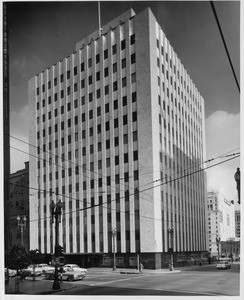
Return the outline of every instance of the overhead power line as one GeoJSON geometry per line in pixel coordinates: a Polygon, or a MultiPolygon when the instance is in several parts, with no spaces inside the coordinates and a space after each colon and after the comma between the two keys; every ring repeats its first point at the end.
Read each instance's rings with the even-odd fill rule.
{"type": "Polygon", "coordinates": [[[221,36],[228,58],[233,74],[237,85],[238,90],[240,93],[240,88],[238,80],[236,75],[235,72],[231,59],[229,53],[225,40],[218,18],[213,1],[210,1],[211,6],[217,23],[221,36]]]}

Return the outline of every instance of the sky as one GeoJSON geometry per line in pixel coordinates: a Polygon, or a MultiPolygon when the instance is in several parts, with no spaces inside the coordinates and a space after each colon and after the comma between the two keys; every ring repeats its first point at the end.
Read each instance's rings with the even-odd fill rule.
{"type": "MultiPolygon", "coordinates": [[[[130,8],[137,13],[149,6],[165,34],[205,101],[206,143],[206,158],[211,159],[225,154],[240,152],[240,95],[223,44],[212,9],[208,1],[123,1],[107,2],[101,1],[101,23],[104,25],[130,8]]],[[[82,1],[68,2],[7,2],[9,18],[8,26],[9,30],[10,95],[10,117],[11,135],[28,143],[28,80],[75,51],[75,44],[83,38],[98,29],[98,2],[86,2],[82,1]]],[[[240,84],[240,1],[214,1],[215,7],[237,78],[240,84]]],[[[240,165],[240,159],[236,159],[207,170],[207,188],[217,188],[227,199],[237,201],[236,185],[233,177],[236,170],[240,165]]],[[[11,148],[11,173],[24,168],[24,162],[29,160],[28,155],[11,148]]],[[[28,145],[11,138],[11,146],[28,153],[28,145]]]]}

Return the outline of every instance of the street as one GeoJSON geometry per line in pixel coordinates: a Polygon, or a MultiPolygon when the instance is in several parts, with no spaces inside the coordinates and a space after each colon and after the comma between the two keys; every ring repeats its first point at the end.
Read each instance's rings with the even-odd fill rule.
{"type": "Polygon", "coordinates": [[[238,296],[240,287],[239,282],[239,271],[237,265],[232,265],[231,270],[217,270],[214,264],[209,266],[206,266],[182,271],[178,273],[161,273],[156,271],[155,273],[133,274],[106,273],[96,272],[88,273],[86,277],[83,281],[69,283],[75,287],[72,289],[56,293],[61,295],[173,295],[180,296],[195,295],[212,296],[216,295],[238,296]]]}
{"type": "MultiPolygon", "coordinates": [[[[238,296],[240,288],[240,272],[238,264],[232,264],[231,269],[227,270],[217,270],[215,264],[210,265],[196,266],[175,269],[172,273],[167,269],[153,270],[144,269],[143,273],[141,274],[130,269],[124,270],[125,274],[121,274],[122,270],[112,271],[112,269],[96,268],[88,269],[87,275],[83,280],[70,282],[64,281],[61,285],[61,291],[52,290],[53,281],[44,279],[44,276],[38,277],[35,282],[30,278],[23,280],[20,284],[20,290],[21,294],[34,294],[38,295],[45,294],[68,295],[165,295],[186,296],[190,295],[195,296],[217,296],[221,295],[226,296],[238,296]]],[[[6,286],[5,294],[14,294],[14,282],[15,278],[10,278],[10,284],[6,286]]]]}

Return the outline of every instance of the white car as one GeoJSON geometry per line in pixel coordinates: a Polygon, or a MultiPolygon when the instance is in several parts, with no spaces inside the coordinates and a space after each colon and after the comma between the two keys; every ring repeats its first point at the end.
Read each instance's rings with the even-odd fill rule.
{"type": "Polygon", "coordinates": [[[228,262],[221,262],[223,263],[218,263],[216,266],[217,269],[230,269],[231,267],[230,263],[228,262]]]}
{"type": "Polygon", "coordinates": [[[87,269],[83,268],[81,268],[76,264],[67,264],[63,266],[63,270],[66,271],[73,271],[71,270],[78,271],[82,271],[86,273],[87,273],[87,269]]]}
{"type": "Polygon", "coordinates": [[[43,263],[41,264],[37,264],[36,267],[37,268],[41,270],[42,272],[43,273],[44,273],[49,270],[52,269],[53,269],[55,268],[47,264],[43,263]]]}
{"type": "Polygon", "coordinates": [[[34,276],[35,273],[35,276],[41,276],[42,272],[42,269],[37,267],[36,266],[33,270],[33,265],[28,266],[26,269],[22,269],[21,272],[24,276],[34,276]]]}
{"type": "MultiPolygon", "coordinates": [[[[9,277],[13,277],[16,276],[17,272],[16,270],[8,269],[8,271],[9,277]]],[[[5,276],[7,273],[7,268],[3,269],[5,270],[5,276]]]]}

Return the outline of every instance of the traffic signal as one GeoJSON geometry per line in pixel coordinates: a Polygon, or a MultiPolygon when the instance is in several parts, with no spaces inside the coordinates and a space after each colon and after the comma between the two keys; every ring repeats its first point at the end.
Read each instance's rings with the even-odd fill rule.
{"type": "Polygon", "coordinates": [[[63,247],[60,245],[56,245],[55,248],[55,255],[56,257],[63,256],[63,247]]]}
{"type": "Polygon", "coordinates": [[[168,251],[169,254],[172,254],[173,252],[173,248],[169,248],[168,251]]]}

